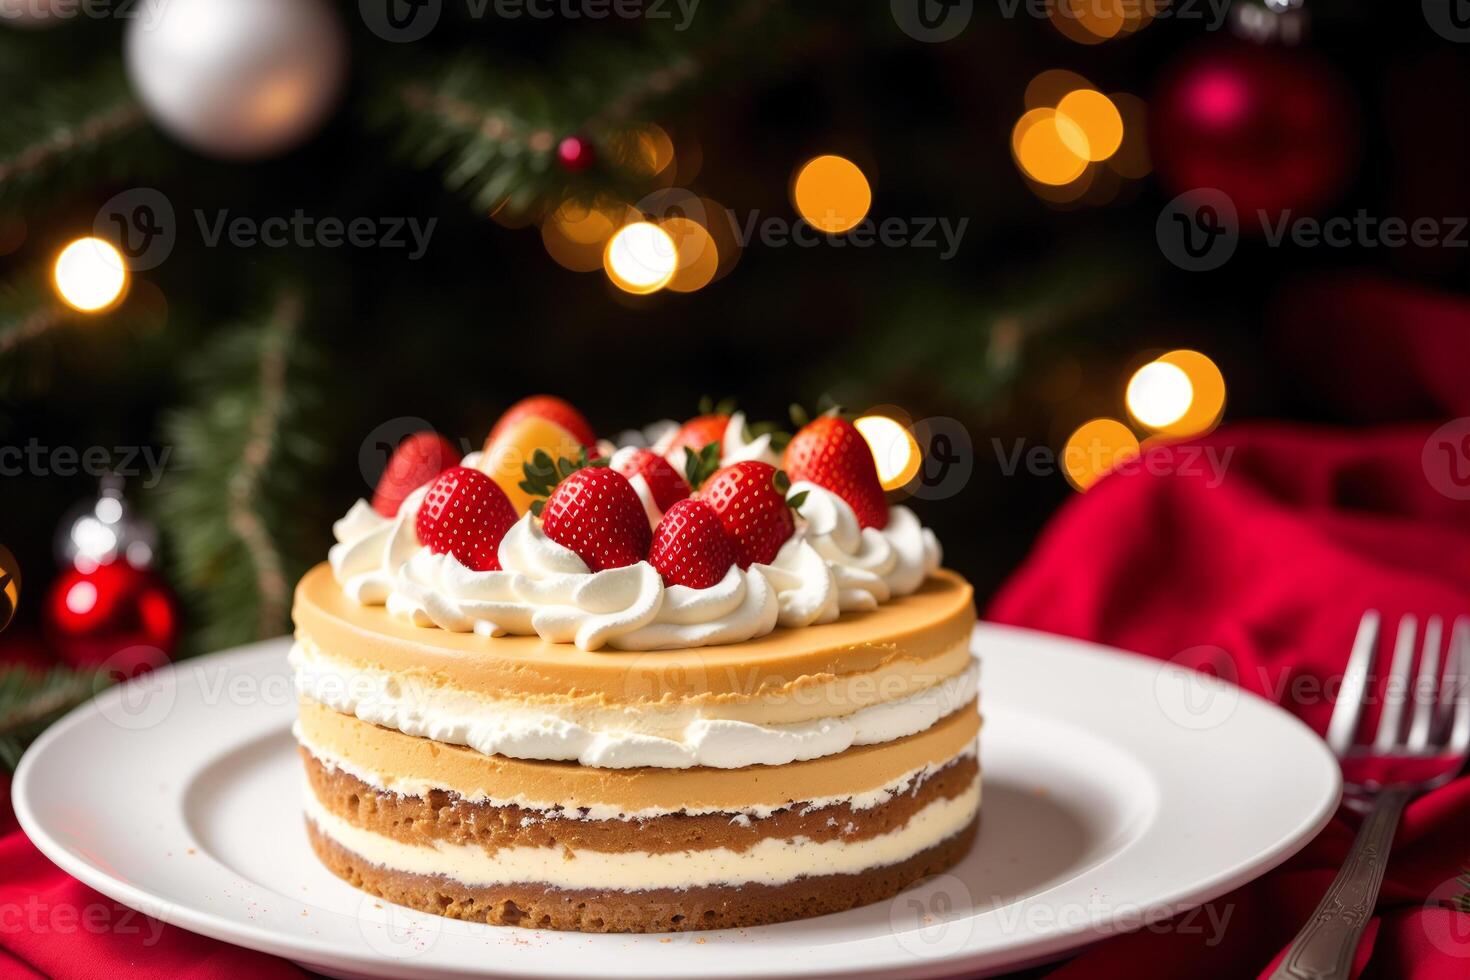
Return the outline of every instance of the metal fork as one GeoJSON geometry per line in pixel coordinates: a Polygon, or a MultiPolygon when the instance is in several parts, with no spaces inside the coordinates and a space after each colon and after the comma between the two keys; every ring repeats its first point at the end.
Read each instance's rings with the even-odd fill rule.
{"type": "MultiPolygon", "coordinates": [[[[1438,616],[1427,619],[1416,671],[1415,665],[1417,617],[1405,616],[1399,623],[1384,703],[1375,737],[1369,746],[1355,748],[1354,744],[1378,642],[1380,615],[1371,609],[1362,618],[1325,740],[1341,762],[1440,758],[1444,769],[1430,778],[1383,783],[1345,781],[1344,806],[1367,813],[1345,862],[1309,920],[1295,938],[1271,980],[1335,980],[1348,978],[1359,938],[1374,909],[1397,824],[1408,801],[1447,782],[1462,769],[1470,752],[1470,617],[1460,616],[1455,623],[1446,656],[1443,683],[1439,673],[1443,622],[1438,616]],[[1404,707],[1412,699],[1413,713],[1404,732],[1404,707]]],[[[1346,781],[1352,770],[1344,765],[1346,781]]]]}

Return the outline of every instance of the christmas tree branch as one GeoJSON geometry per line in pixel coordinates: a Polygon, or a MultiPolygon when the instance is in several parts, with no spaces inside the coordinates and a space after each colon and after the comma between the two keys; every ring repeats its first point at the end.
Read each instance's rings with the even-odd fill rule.
{"type": "MultiPolygon", "coordinates": [[[[33,97],[17,101],[0,118],[0,201],[13,204],[30,203],[45,189],[59,189],[69,183],[93,183],[104,178],[114,179],[137,172],[157,149],[142,109],[132,97],[120,63],[110,59],[99,69],[78,78],[48,83],[33,97]]],[[[0,47],[0,58],[9,55],[10,43],[0,47]]]]}
{"type": "Polygon", "coordinates": [[[302,311],[301,297],[293,292],[284,294],[279,300],[263,335],[258,374],[259,402],[249,422],[249,437],[228,490],[229,525],[242,543],[255,571],[259,608],[259,636],[268,635],[285,618],[288,589],[280,555],[270,537],[258,508],[264,471],[275,452],[285,402],[286,356],[291,342],[299,327],[302,311]]]}
{"type": "Polygon", "coordinates": [[[768,19],[769,0],[742,5],[720,23],[708,23],[704,41],[672,40],[667,34],[654,36],[642,50],[604,44],[582,48],[566,59],[561,70],[540,78],[490,71],[480,57],[466,54],[449,68],[403,80],[384,78],[375,114],[378,125],[393,132],[414,166],[442,167],[448,188],[468,195],[476,209],[489,212],[505,204],[517,212],[556,202],[569,194],[618,193],[637,198],[650,178],[626,137],[670,101],[710,78],[716,68],[737,60],[747,69],[756,52],[768,52],[775,47],[768,19]],[[572,134],[590,139],[598,150],[598,167],[586,174],[571,174],[553,165],[559,140],[572,134]]]}
{"type": "Polygon", "coordinates": [[[157,512],[173,554],[176,575],[201,627],[190,638],[192,648],[213,649],[274,635],[287,630],[291,584],[308,566],[311,537],[302,526],[301,502],[325,454],[303,418],[317,401],[313,360],[300,335],[306,309],[300,292],[286,288],[260,322],[229,331],[202,358],[190,381],[195,394],[189,407],[171,414],[165,421],[165,443],[173,447],[176,466],[164,482],[157,512]]]}

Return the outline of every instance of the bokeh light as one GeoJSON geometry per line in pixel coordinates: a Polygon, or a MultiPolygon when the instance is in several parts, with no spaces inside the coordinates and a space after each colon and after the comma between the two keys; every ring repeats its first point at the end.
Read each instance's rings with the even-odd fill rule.
{"type": "Polygon", "coordinates": [[[707,229],[701,224],[691,218],[679,216],[666,219],[659,224],[674,244],[677,255],[677,267],[666,287],[672,291],[686,293],[694,292],[713,281],[719,268],[720,259],[718,247],[707,229]]]}
{"type": "Polygon", "coordinates": [[[810,160],[800,168],[793,182],[792,195],[794,208],[812,226],[831,235],[845,232],[858,224],[868,213],[872,198],[869,182],[859,167],[848,159],[835,155],[823,155],[810,160]]]}
{"type": "Polygon", "coordinates": [[[1017,164],[1025,175],[1040,184],[1059,185],[1070,183],[1082,175],[1087,166],[1087,160],[1072,149],[1073,145],[1086,145],[1087,137],[1077,124],[1050,107],[1028,110],[1018,121],[1012,133],[1012,151],[1017,164]]]}
{"type": "Polygon", "coordinates": [[[82,312],[99,312],[113,305],[124,293],[129,278],[124,258],[112,244],[100,238],[86,237],[72,242],[58,256],[54,269],[54,282],[59,295],[69,305],[82,312]]]}
{"type": "Polygon", "coordinates": [[[1082,88],[1070,92],[1061,99],[1056,108],[1057,115],[1075,122],[1075,127],[1058,126],[1058,134],[1076,155],[1092,162],[1105,161],[1117,151],[1123,140],[1124,128],[1122,117],[1113,102],[1105,95],[1091,88],[1082,88]],[[1070,142],[1079,131],[1085,136],[1080,142],[1070,142]]]}
{"type": "Polygon", "coordinates": [[[1184,349],[1171,351],[1159,357],[1156,362],[1176,367],[1186,375],[1192,388],[1193,397],[1188,408],[1179,418],[1160,429],[1163,435],[1185,438],[1201,435],[1213,430],[1222,418],[1226,401],[1226,384],[1222,372],[1208,356],[1197,351],[1184,349]]]}
{"type": "Polygon", "coordinates": [[[1123,422],[1110,418],[1095,418],[1079,426],[1067,440],[1062,456],[1063,475],[1076,490],[1085,491],[1115,467],[1139,454],[1141,445],[1133,432],[1123,422]]]}
{"type": "Polygon", "coordinates": [[[883,489],[892,490],[905,486],[917,473],[922,462],[922,453],[915,438],[908,428],[896,420],[882,415],[866,415],[856,419],[853,423],[868,444],[873,455],[883,489]]]}
{"type": "Polygon", "coordinates": [[[626,225],[617,231],[609,240],[604,253],[604,268],[609,278],[618,288],[633,294],[648,294],[661,289],[668,284],[678,270],[679,260],[678,249],[668,233],[658,226],[646,221],[638,221],[626,225]]]}
{"type": "Polygon", "coordinates": [[[1138,369],[1127,384],[1125,402],[1132,417],[1142,424],[1153,429],[1162,429],[1177,422],[1187,413],[1194,398],[1193,386],[1188,375],[1176,365],[1156,360],[1138,369]]]}
{"type": "Polygon", "coordinates": [[[549,255],[559,264],[572,271],[590,272],[602,268],[604,247],[619,225],[623,223],[625,207],[589,203],[568,199],[546,216],[541,225],[542,241],[549,255]]]}
{"type": "Polygon", "coordinates": [[[1089,89],[1094,88],[1093,84],[1085,77],[1075,72],[1064,69],[1049,69],[1039,73],[1027,84],[1024,94],[1024,104],[1027,109],[1048,108],[1055,108],[1068,93],[1080,89],[1089,89]]]}

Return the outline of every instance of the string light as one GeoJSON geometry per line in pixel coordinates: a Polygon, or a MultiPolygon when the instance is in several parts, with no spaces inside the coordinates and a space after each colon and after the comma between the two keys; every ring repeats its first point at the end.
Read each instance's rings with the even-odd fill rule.
{"type": "Polygon", "coordinates": [[[1132,431],[1121,421],[1106,417],[1093,419],[1079,426],[1067,440],[1062,456],[1063,473],[1070,484],[1079,491],[1085,491],[1116,466],[1137,456],[1140,451],[1139,441],[1132,431]]]}
{"type": "Polygon", "coordinates": [[[881,415],[870,415],[857,418],[853,424],[868,444],[874,458],[883,490],[893,490],[903,487],[916,475],[922,462],[922,454],[915,438],[908,428],[894,419],[881,415]]]}
{"type": "Polygon", "coordinates": [[[794,207],[807,222],[817,229],[830,234],[842,233],[857,225],[868,213],[872,197],[869,182],[859,167],[848,159],[835,155],[822,155],[809,161],[800,168],[793,182],[792,195],[794,207]]]}
{"type": "Polygon", "coordinates": [[[113,305],[123,294],[128,284],[128,274],[123,257],[113,245],[101,238],[85,237],[72,242],[59,254],[54,267],[54,282],[60,297],[69,305],[82,312],[100,312],[113,305]]]}
{"type": "Polygon", "coordinates": [[[610,280],[619,288],[627,292],[640,295],[656,292],[668,284],[678,270],[678,249],[668,233],[658,226],[646,221],[637,221],[624,226],[611,237],[604,253],[604,268],[610,280]]]}
{"type": "Polygon", "coordinates": [[[1193,387],[1187,374],[1175,365],[1155,360],[1138,369],[1131,378],[1126,389],[1125,401],[1130,414],[1141,424],[1152,429],[1162,429],[1176,422],[1186,414],[1194,398],[1193,387]]]}

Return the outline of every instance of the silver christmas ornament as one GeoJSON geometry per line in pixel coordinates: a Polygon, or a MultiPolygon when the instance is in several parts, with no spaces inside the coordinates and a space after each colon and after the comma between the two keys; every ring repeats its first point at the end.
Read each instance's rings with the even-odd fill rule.
{"type": "Polygon", "coordinates": [[[123,481],[119,476],[104,476],[97,498],[77,504],[63,517],[56,540],[56,557],[62,567],[92,568],[121,559],[139,569],[152,566],[157,546],[157,530],[151,523],[134,514],[123,493],[123,481]]]}
{"type": "Polygon", "coordinates": [[[347,61],[346,35],[337,11],[325,0],[144,0],[143,13],[128,24],[125,39],[126,68],[134,90],[154,121],[180,141],[209,156],[241,159],[268,156],[290,148],[313,132],[332,107],[342,87],[347,61]]]}

